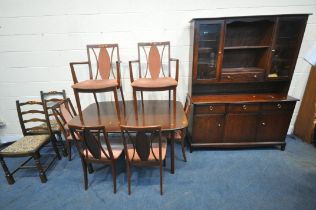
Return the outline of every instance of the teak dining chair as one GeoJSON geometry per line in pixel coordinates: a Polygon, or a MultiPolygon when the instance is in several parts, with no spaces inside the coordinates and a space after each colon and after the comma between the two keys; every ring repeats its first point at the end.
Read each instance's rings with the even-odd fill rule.
{"type": "MultiPolygon", "coordinates": [[[[51,131],[54,139],[56,134],[58,137],[57,145],[62,151],[65,157],[67,155],[67,151],[65,149],[65,145],[62,139],[61,134],[61,129],[58,124],[54,117],[52,110],[52,107],[57,103],[61,101],[66,99],[66,94],[65,90],[61,90],[63,91],[47,91],[49,92],[40,91],[41,100],[48,113],[49,122],[47,125],[51,131]]],[[[46,126],[46,123],[44,123],[43,126],[46,126]]]]}
{"type": "Polygon", "coordinates": [[[173,92],[173,101],[175,107],[176,101],[176,90],[178,83],[179,61],[178,59],[170,58],[170,42],[160,42],[138,43],[138,60],[129,61],[130,76],[131,84],[133,91],[133,96],[135,109],[137,110],[137,91],[141,91],[141,99],[143,103],[143,91],[164,91],[169,90],[169,101],[171,97],[171,89],[173,92]],[[171,62],[175,62],[175,75],[172,76],[171,62]],[[138,64],[138,73],[136,74],[135,70],[133,70],[133,64],[138,64]],[[135,76],[138,74],[137,79],[135,76]]]}
{"type": "MultiPolygon", "coordinates": [[[[190,134],[187,127],[181,130],[176,130],[174,136],[174,140],[181,143],[181,146],[183,158],[186,163],[187,161],[185,150],[186,138],[191,138],[190,134]]],[[[188,93],[184,106],[184,111],[186,115],[188,121],[189,121],[191,109],[192,105],[191,98],[188,93]]],[[[169,133],[168,132],[167,138],[169,139],[171,138],[171,134],[169,133]]]]}
{"type": "Polygon", "coordinates": [[[53,145],[56,155],[44,170],[40,162],[40,149],[51,141],[54,143],[50,131],[47,126],[45,127],[41,124],[48,122],[48,116],[43,106],[42,102],[36,101],[29,101],[21,103],[21,102],[17,100],[16,103],[17,110],[22,132],[24,136],[20,139],[11,144],[6,147],[1,149],[0,154],[0,161],[4,171],[8,183],[13,185],[15,181],[12,175],[20,169],[36,167],[38,169],[40,178],[42,183],[46,183],[47,179],[45,172],[53,162],[56,158],[61,159],[57,148],[53,145]],[[5,163],[4,158],[9,157],[30,157],[25,161],[17,168],[11,173],[5,163]],[[33,158],[36,166],[25,166],[33,158]]]}
{"type": "Polygon", "coordinates": [[[71,159],[71,145],[73,140],[69,130],[67,122],[68,123],[73,117],[77,116],[77,114],[74,108],[70,99],[71,98],[67,98],[67,99],[60,101],[52,107],[52,111],[56,121],[61,131],[64,136],[66,142],[66,146],[68,158],[69,162],[71,159]]]}
{"type": "Polygon", "coordinates": [[[81,105],[79,95],[79,93],[93,93],[97,106],[98,102],[96,94],[97,93],[113,91],[114,95],[115,104],[118,117],[120,120],[120,110],[117,93],[117,89],[120,89],[122,100],[125,108],[125,103],[120,78],[120,62],[119,49],[118,44],[97,44],[95,45],[87,45],[88,61],[84,62],[71,62],[70,65],[73,80],[74,84],[72,86],[76,100],[77,105],[80,118],[83,121],[81,105]],[[89,78],[85,80],[79,82],[76,75],[75,68],[83,65],[88,65],[89,71],[89,78]]]}
{"type": "Polygon", "coordinates": [[[166,139],[161,136],[161,126],[138,126],[140,127],[121,125],[121,129],[124,146],[125,155],[126,159],[126,165],[128,177],[128,194],[131,194],[131,176],[132,166],[159,166],[160,172],[160,194],[163,195],[163,169],[162,171],[163,162],[166,157],[167,143],[166,139]]]}
{"type": "Polygon", "coordinates": [[[75,126],[69,126],[70,131],[73,138],[81,159],[83,169],[84,177],[84,186],[86,191],[88,188],[88,176],[87,172],[88,170],[88,166],[92,163],[107,164],[111,165],[112,169],[113,183],[113,190],[116,194],[116,163],[119,158],[123,153],[123,144],[120,142],[116,142],[110,141],[104,126],[83,127],[75,126]]]}

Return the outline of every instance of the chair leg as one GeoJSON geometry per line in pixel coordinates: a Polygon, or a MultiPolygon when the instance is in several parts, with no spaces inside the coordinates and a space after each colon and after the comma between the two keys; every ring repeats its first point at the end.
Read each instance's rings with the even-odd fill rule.
{"type": "Polygon", "coordinates": [[[70,140],[66,140],[66,146],[68,155],[68,159],[70,162],[72,158],[70,157],[72,156],[71,151],[71,141],[70,140]]]}
{"type": "Polygon", "coordinates": [[[83,122],[83,118],[81,106],[80,102],[79,95],[78,91],[74,89],[74,93],[77,105],[79,116],[81,121],[83,122]]]}
{"type": "Polygon", "coordinates": [[[121,86],[120,85],[120,90],[123,103],[124,109],[125,107],[125,101],[123,91],[121,86]]]}
{"type": "Polygon", "coordinates": [[[182,151],[184,162],[187,162],[185,151],[185,138],[183,138],[181,142],[182,151]]]}
{"type": "Polygon", "coordinates": [[[51,142],[53,146],[53,148],[56,154],[58,159],[60,160],[61,158],[57,145],[57,140],[54,134],[52,134],[51,137],[51,142]]]}
{"type": "Polygon", "coordinates": [[[39,159],[40,155],[39,151],[38,153],[37,151],[34,155],[33,153],[33,158],[35,162],[37,169],[38,169],[40,178],[42,183],[46,183],[47,182],[47,178],[45,172],[42,167],[39,159]]]}
{"type": "Polygon", "coordinates": [[[97,97],[95,92],[93,92],[94,97],[96,105],[97,104],[98,106],[98,102],[97,97]]]}
{"type": "Polygon", "coordinates": [[[162,161],[160,161],[160,194],[163,195],[163,183],[162,168],[162,161]]]}
{"type": "Polygon", "coordinates": [[[144,107],[143,95],[143,91],[141,91],[141,97],[142,107],[144,107]]]}
{"type": "Polygon", "coordinates": [[[113,161],[112,164],[112,170],[113,184],[113,190],[115,194],[116,192],[116,161],[113,161]]]}
{"type": "Polygon", "coordinates": [[[88,178],[87,169],[88,171],[87,165],[83,158],[81,158],[82,165],[84,176],[84,189],[87,190],[88,188],[88,178]]]}
{"type": "Polygon", "coordinates": [[[113,90],[114,93],[115,105],[118,117],[119,121],[121,118],[120,113],[120,109],[118,101],[117,90],[115,87],[113,90]]]}
{"type": "Polygon", "coordinates": [[[133,89],[133,97],[134,105],[134,109],[136,116],[137,118],[138,116],[137,112],[138,108],[137,105],[137,101],[136,90],[133,89]]]}
{"type": "Polygon", "coordinates": [[[176,87],[173,91],[173,102],[174,110],[176,110],[176,87]]]}
{"type": "Polygon", "coordinates": [[[94,171],[92,164],[92,163],[88,164],[87,165],[89,174],[92,174],[94,171]]]}
{"type": "Polygon", "coordinates": [[[0,156],[0,162],[5,173],[5,176],[9,185],[11,185],[15,183],[15,181],[12,175],[7,167],[5,162],[2,156],[0,156]]]}

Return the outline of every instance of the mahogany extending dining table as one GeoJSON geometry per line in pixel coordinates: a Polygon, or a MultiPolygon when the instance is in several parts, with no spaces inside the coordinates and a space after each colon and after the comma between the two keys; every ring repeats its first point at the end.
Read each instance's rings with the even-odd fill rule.
{"type": "Polygon", "coordinates": [[[188,125],[188,121],[184,112],[182,103],[178,101],[174,105],[172,101],[166,100],[144,100],[143,103],[138,100],[137,109],[136,111],[133,101],[125,101],[125,108],[121,101],[120,104],[121,113],[118,117],[114,102],[100,102],[91,104],[84,109],[82,113],[82,119],[78,116],[74,117],[68,124],[78,126],[91,126],[104,125],[107,132],[110,133],[117,133],[121,132],[119,124],[133,126],[141,126],[160,125],[162,129],[162,132],[171,132],[171,156],[171,173],[174,173],[175,169],[174,140],[174,131],[186,128],[188,125]]]}

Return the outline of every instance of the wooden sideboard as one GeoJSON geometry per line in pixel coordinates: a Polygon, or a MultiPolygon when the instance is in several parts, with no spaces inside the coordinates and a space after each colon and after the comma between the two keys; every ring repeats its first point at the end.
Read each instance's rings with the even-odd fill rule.
{"type": "Polygon", "coordinates": [[[280,145],[283,151],[285,147],[285,139],[297,99],[287,96],[308,17],[307,13],[299,15],[281,15],[221,18],[199,18],[191,20],[191,34],[192,48],[191,52],[192,66],[192,80],[190,86],[193,108],[189,129],[192,135],[190,146],[191,152],[194,148],[205,147],[239,147],[280,145]]]}

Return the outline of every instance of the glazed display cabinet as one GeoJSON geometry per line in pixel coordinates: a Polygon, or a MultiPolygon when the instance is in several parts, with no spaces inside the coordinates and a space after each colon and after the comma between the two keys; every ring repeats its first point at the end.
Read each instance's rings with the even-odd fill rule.
{"type": "Polygon", "coordinates": [[[240,17],[218,18],[199,18],[191,20],[191,36],[192,48],[191,52],[192,68],[191,94],[193,106],[191,122],[189,128],[191,132],[190,149],[202,147],[239,147],[279,145],[283,151],[286,145],[285,139],[297,99],[288,96],[288,92],[309,14],[296,14],[294,15],[283,15],[240,17]]]}

